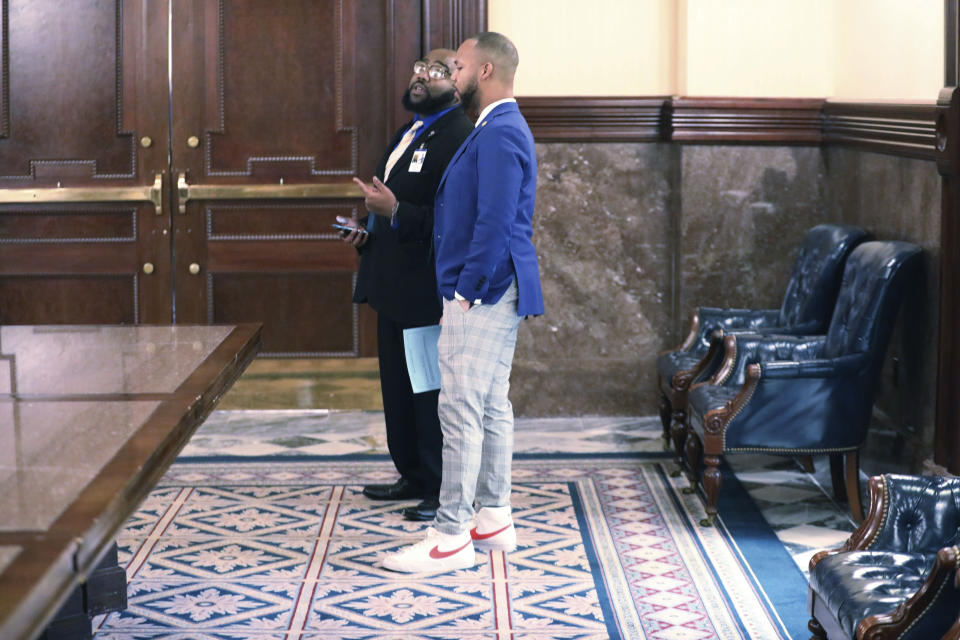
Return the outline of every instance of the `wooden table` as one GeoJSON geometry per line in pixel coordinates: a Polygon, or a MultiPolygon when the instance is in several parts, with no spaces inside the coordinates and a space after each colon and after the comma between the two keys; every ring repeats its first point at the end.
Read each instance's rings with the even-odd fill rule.
{"type": "Polygon", "coordinates": [[[260,325],[216,326],[6,326],[0,327],[0,639],[32,638],[40,634],[61,609],[113,551],[117,532],[173,461],[180,450],[255,355],[261,344],[260,325]]]}

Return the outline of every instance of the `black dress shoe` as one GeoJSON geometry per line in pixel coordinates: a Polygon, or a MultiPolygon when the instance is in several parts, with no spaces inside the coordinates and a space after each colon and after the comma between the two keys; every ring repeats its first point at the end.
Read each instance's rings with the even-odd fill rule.
{"type": "Polygon", "coordinates": [[[362,494],[371,500],[405,500],[423,497],[423,492],[404,478],[400,478],[396,483],[385,485],[368,485],[363,488],[362,494]]]}
{"type": "Polygon", "coordinates": [[[432,521],[435,517],[440,502],[436,499],[428,499],[423,500],[418,504],[414,506],[405,508],[401,511],[405,520],[414,521],[432,521]]]}

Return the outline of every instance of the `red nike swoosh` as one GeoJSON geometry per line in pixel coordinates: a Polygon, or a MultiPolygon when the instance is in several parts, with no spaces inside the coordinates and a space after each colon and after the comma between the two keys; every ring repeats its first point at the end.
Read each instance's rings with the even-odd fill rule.
{"type": "Polygon", "coordinates": [[[479,534],[476,528],[471,530],[471,536],[473,540],[484,540],[493,537],[509,528],[511,525],[510,523],[499,530],[484,534],[479,534]]]}
{"type": "Polygon", "coordinates": [[[466,543],[460,547],[456,549],[448,551],[441,552],[438,546],[433,547],[429,553],[429,556],[434,559],[441,559],[446,558],[455,554],[462,550],[472,542],[472,540],[466,543]]]}

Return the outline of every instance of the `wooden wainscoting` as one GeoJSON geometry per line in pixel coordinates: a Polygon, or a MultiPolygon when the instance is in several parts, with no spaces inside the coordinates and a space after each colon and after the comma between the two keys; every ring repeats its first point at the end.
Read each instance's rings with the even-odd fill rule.
{"type": "Polygon", "coordinates": [[[641,142],[668,141],[697,144],[831,145],[853,147],[889,154],[931,160],[936,159],[936,104],[849,102],[819,99],[651,96],[637,97],[542,96],[518,97],[518,101],[537,142],[641,142]]]}

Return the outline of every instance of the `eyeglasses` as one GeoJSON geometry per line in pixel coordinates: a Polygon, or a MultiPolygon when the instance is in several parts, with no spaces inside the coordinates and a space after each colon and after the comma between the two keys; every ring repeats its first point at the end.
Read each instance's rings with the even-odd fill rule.
{"type": "Polygon", "coordinates": [[[440,80],[450,78],[450,71],[445,65],[437,62],[430,64],[422,60],[419,60],[414,63],[413,68],[415,74],[420,74],[426,71],[428,76],[431,80],[440,80]]]}

